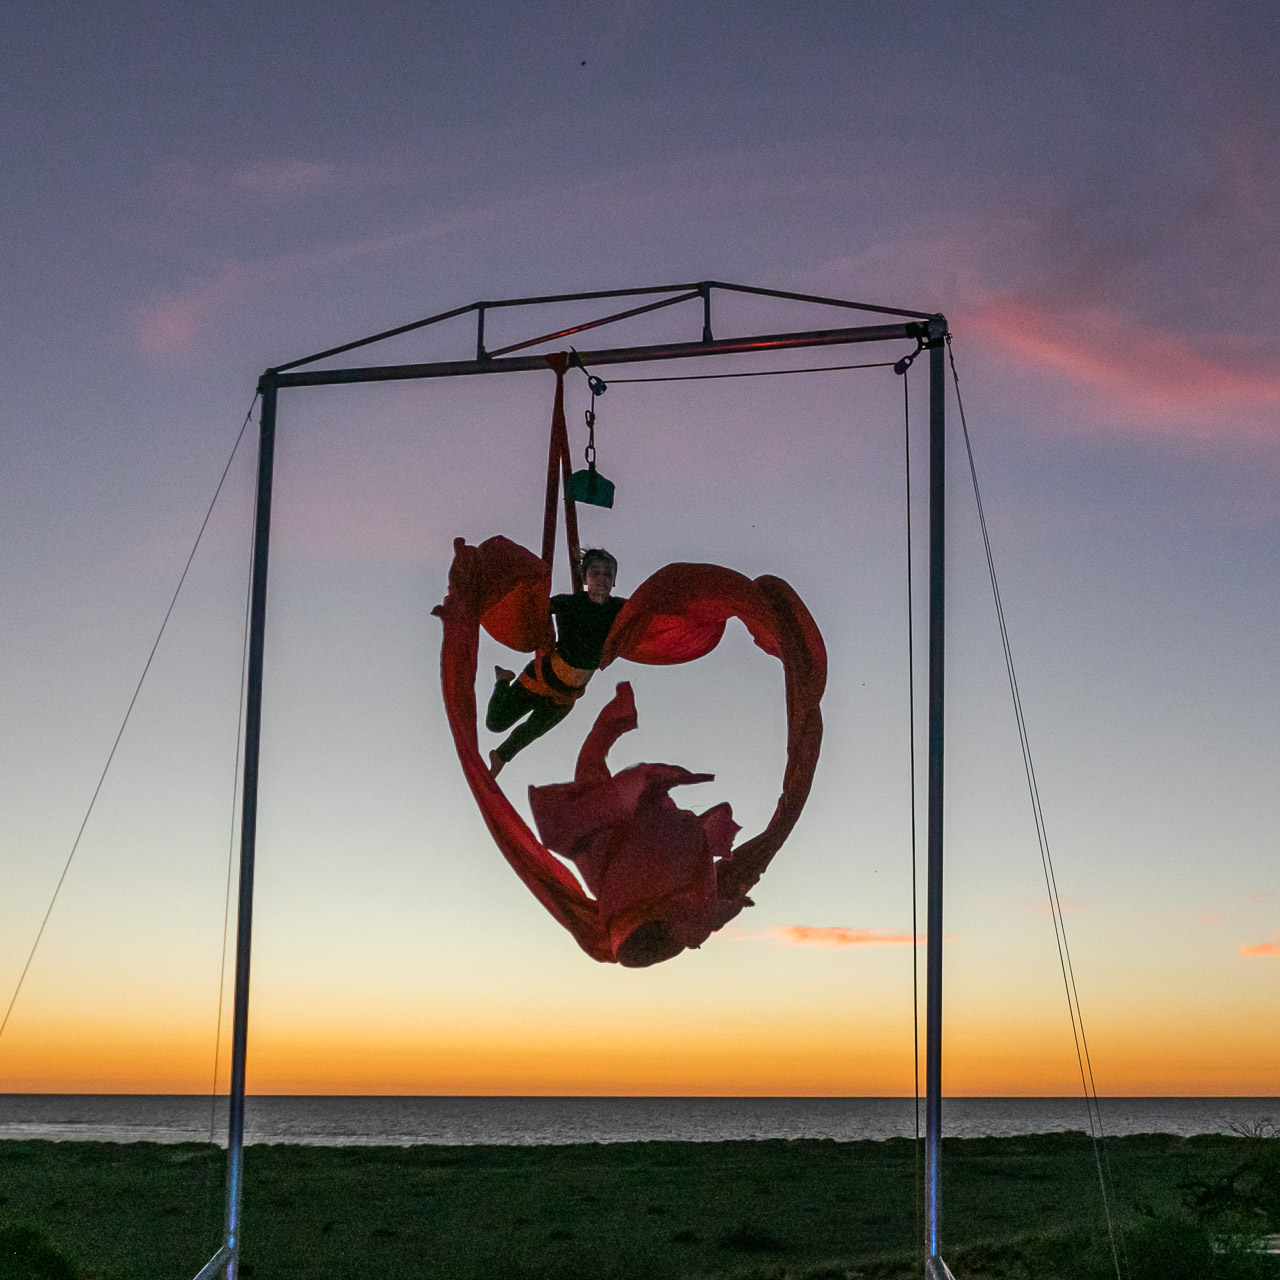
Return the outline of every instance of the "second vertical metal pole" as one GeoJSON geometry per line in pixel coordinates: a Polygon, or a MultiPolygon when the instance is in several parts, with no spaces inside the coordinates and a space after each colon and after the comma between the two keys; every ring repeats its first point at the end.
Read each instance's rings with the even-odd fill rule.
{"type": "Polygon", "coordinates": [[[941,1115],[943,924],[943,788],[945,603],[945,350],[941,333],[931,333],[930,357],[930,469],[928,761],[927,955],[926,968],[926,1181],[925,1190],[926,1246],[930,1277],[936,1273],[940,1250],[941,1188],[941,1115]]]}
{"type": "Polygon", "coordinates": [[[247,1034],[260,738],[267,581],[277,390],[275,379],[265,376],[260,381],[261,409],[250,614],[250,624],[245,717],[245,736],[232,1054],[229,1108],[225,1251],[228,1255],[225,1268],[226,1280],[236,1280],[239,1267],[240,1221],[243,1192],[243,1154],[247,1034]]]}

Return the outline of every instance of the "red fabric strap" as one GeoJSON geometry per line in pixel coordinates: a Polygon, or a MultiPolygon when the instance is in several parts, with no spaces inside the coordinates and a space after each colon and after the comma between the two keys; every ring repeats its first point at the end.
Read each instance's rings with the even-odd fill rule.
{"type": "Polygon", "coordinates": [[[564,376],[568,366],[568,356],[564,353],[553,353],[545,357],[548,364],[555,372],[556,380],[550,437],[542,542],[542,558],[548,566],[553,566],[557,519],[557,502],[562,486],[571,584],[571,590],[577,592],[582,586],[579,558],[579,538],[575,500],[570,495],[568,482],[571,471],[571,460],[564,406],[564,376]]]}

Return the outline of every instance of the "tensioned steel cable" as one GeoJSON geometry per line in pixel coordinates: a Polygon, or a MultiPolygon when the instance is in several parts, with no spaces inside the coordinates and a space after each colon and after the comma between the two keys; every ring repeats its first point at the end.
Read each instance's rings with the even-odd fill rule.
{"type": "Polygon", "coordinates": [[[896,362],[890,361],[869,363],[773,370],[758,370],[712,374],[676,375],[628,378],[609,378],[606,385],[665,382],[675,382],[740,378],[781,376],[785,375],[889,367],[896,362]]]}
{"type": "Polygon", "coordinates": [[[49,920],[79,846],[132,713],[195,556],[251,418],[258,397],[255,393],[218,482],[157,633],[74,840],[12,995],[0,1024],[0,1037],[4,1033],[49,920]]]}
{"type": "Polygon", "coordinates": [[[1121,1277],[1121,1265],[1103,1160],[1109,1164],[1102,1141],[1105,1135],[1079,999],[1067,939],[1065,921],[1056,879],[1007,626],[960,388],[950,333],[946,341],[968,463],[1012,699],[1052,919],[1090,1127],[1109,1240],[1117,1277],[1121,1277]]]}

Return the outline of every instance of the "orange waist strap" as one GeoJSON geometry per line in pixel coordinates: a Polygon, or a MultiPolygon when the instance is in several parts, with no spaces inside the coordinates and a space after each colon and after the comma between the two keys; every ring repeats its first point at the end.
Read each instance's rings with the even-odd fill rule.
{"type": "Polygon", "coordinates": [[[518,676],[518,682],[531,693],[564,706],[571,706],[585,693],[585,686],[572,686],[561,680],[554,670],[550,654],[539,653],[518,676]]]}

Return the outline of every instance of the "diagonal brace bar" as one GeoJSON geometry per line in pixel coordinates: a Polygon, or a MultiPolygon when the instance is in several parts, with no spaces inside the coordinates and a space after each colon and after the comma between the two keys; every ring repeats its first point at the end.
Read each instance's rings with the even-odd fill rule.
{"type": "Polygon", "coordinates": [[[492,359],[509,353],[545,343],[555,341],[568,336],[696,298],[701,295],[696,291],[692,291],[587,322],[510,345],[488,354],[492,359]]]}

